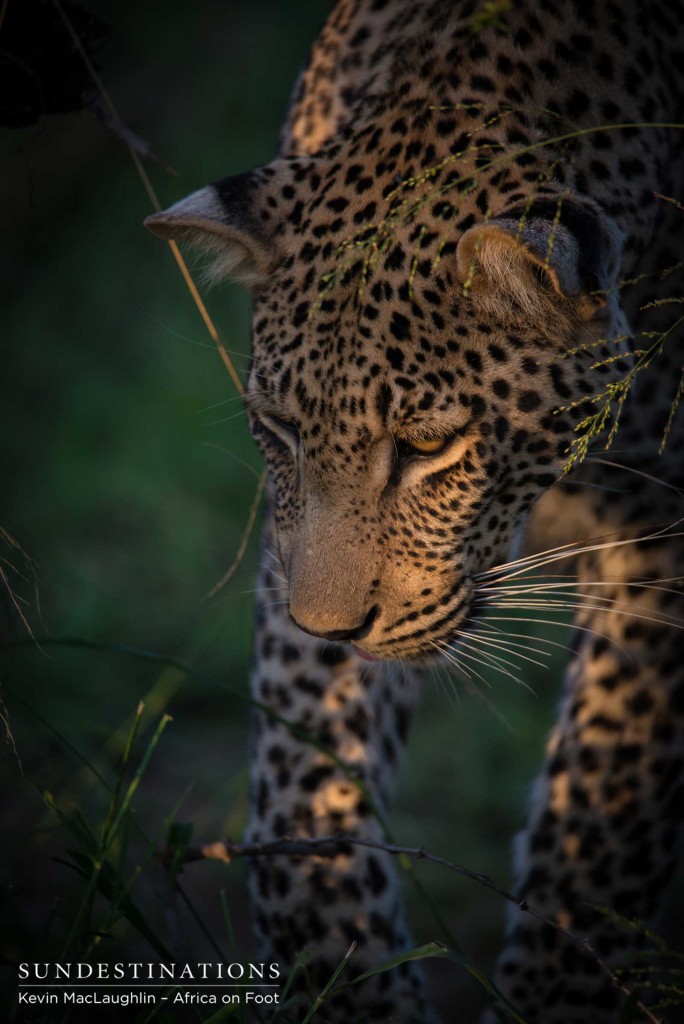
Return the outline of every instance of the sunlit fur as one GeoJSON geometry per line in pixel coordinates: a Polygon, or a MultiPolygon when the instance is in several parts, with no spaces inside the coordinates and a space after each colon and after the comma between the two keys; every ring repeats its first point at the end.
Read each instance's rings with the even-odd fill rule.
{"type": "MultiPolygon", "coordinates": [[[[496,982],[530,1024],[615,1024],[622,996],[612,974],[640,945],[591,904],[639,919],[652,918],[671,868],[682,814],[684,725],[682,501],[684,440],[680,416],[669,420],[683,361],[679,301],[682,211],[661,196],[682,197],[681,134],[665,127],[681,118],[681,3],[646,0],[485,4],[439,0],[339,0],[322,31],[293,98],[277,160],[254,172],[219,182],[149,222],[152,229],[219,253],[218,275],[237,257],[254,296],[253,349],[246,401],[252,431],[269,468],[269,501],[256,624],[253,693],[261,708],[254,718],[250,839],[346,834],[382,838],[391,787],[418,689],[414,665],[448,666],[470,684],[526,682],[526,667],[567,636],[561,629],[575,616],[562,704],[517,848],[516,889],[538,917],[515,911],[499,962],[496,982]],[[617,408],[610,408],[611,385],[626,377],[640,354],[672,328],[654,364],[617,408]],[[603,406],[607,416],[582,467],[564,476],[581,421],[603,406]],[[564,945],[543,917],[577,932],[589,945],[564,945]],[[611,458],[597,456],[616,412],[621,421],[611,458]],[[529,640],[521,620],[547,629],[529,640]],[[411,442],[444,440],[427,453],[411,442]],[[372,666],[357,653],[383,658],[372,666]]],[[[389,854],[347,847],[335,858],[260,859],[250,881],[262,954],[290,966],[307,942],[316,950],[292,990],[312,982],[307,1007],[355,942],[351,970],[364,971],[411,948],[389,854]]],[[[328,1020],[344,1024],[360,1018],[425,1024],[433,1020],[415,964],[349,988],[324,1007],[328,1020]]]]}

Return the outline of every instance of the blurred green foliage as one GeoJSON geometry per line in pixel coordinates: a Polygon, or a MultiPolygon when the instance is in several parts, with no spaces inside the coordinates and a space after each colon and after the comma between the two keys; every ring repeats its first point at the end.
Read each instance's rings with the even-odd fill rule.
{"type": "MultiPolygon", "coordinates": [[[[204,597],[231,563],[239,545],[261,468],[239,402],[167,248],[141,229],[150,205],[125,146],[87,114],[54,117],[35,127],[0,135],[4,244],[0,257],[4,345],[2,479],[6,482],[0,522],[35,561],[40,579],[38,609],[30,582],[11,576],[36,636],[83,637],[105,644],[127,644],[184,660],[207,672],[212,681],[121,654],[31,646],[3,653],[0,673],[13,741],[3,748],[4,813],[0,903],[5,993],[15,977],[15,962],[54,951],[67,926],[77,879],[54,860],[67,842],[58,818],[47,810],[40,792],[49,788],[63,813],[104,814],[107,797],[76,749],[113,782],[138,700],[147,702],[140,733],[148,740],[163,711],[173,716],[135,799],[138,819],[152,836],[181,797],[180,818],[193,821],[198,841],[241,833],[246,815],[246,710],[222,686],[247,689],[255,544],[225,591],[211,602],[204,597]]],[[[101,56],[102,75],[126,124],[177,170],[175,176],[147,165],[163,202],[172,202],[197,186],[271,159],[292,84],[328,6],[322,2],[229,4],[223,1],[89,0],[89,6],[110,21],[113,33],[101,56]]],[[[506,882],[511,838],[522,822],[525,797],[554,714],[562,658],[545,670],[527,666],[531,692],[484,668],[491,687],[485,694],[507,724],[456,684],[428,682],[399,784],[393,826],[398,842],[419,844],[506,882]]],[[[494,895],[427,865],[418,868],[471,960],[489,970],[500,938],[506,908],[494,895]]],[[[249,927],[241,865],[206,864],[184,871],[184,883],[208,928],[226,937],[219,890],[225,888],[239,949],[249,950],[249,927]]],[[[236,287],[210,294],[208,304],[241,372],[245,371],[249,337],[249,301],[236,287]]],[[[443,964],[433,968],[437,998],[473,1016],[482,994],[463,972],[443,964]]],[[[153,868],[136,881],[141,901],[163,929],[153,868]]],[[[411,908],[417,942],[439,937],[422,903],[411,908]]],[[[118,942],[130,953],[138,940],[119,922],[98,955],[113,955],[118,942]]],[[[188,939],[197,954],[206,949],[207,936],[188,918],[188,939]]],[[[11,635],[26,636],[16,620],[11,635]]]]}

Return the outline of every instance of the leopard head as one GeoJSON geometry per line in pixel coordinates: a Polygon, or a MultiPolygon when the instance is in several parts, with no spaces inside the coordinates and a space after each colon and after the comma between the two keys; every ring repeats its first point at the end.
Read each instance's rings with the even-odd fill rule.
{"type": "Polygon", "coordinates": [[[462,194],[457,201],[427,203],[402,219],[403,193],[395,181],[365,173],[363,165],[336,157],[281,159],[255,171],[211,185],[145,222],[156,235],[197,245],[212,256],[211,276],[241,282],[253,292],[253,350],[245,403],[253,435],[267,462],[280,556],[288,579],[291,616],[304,631],[333,640],[351,640],[367,656],[424,660],[472,615],[478,574],[509,559],[511,548],[530,507],[562,474],[577,421],[587,414],[587,402],[612,372],[616,341],[627,332],[614,288],[621,242],[615,230],[586,198],[564,195],[506,207],[484,217],[474,197],[462,194]]]}

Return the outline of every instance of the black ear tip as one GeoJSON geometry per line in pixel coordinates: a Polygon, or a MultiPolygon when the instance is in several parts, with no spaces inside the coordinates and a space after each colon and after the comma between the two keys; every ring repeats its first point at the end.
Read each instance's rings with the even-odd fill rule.
{"type": "Polygon", "coordinates": [[[601,287],[601,282],[598,272],[590,271],[585,274],[583,279],[583,283],[586,290],[590,292],[596,293],[602,290],[601,287]]]}

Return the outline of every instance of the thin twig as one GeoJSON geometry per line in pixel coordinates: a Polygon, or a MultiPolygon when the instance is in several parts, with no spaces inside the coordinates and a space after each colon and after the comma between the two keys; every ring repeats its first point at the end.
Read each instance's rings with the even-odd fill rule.
{"type": "MultiPolygon", "coordinates": [[[[168,243],[197,308],[227,370],[239,394],[244,393],[244,387],[216,327],[211,318],[175,241],[168,239],[168,243]]],[[[119,127],[119,135],[123,138],[125,134],[125,127],[112,100],[70,20],[59,0],[51,0],[75,46],[82,58],[113,120],[119,127]]],[[[162,207],[155,190],[136,150],[130,143],[126,143],[128,150],[155,212],[161,211],[162,207]]]]}
{"type": "MultiPolygon", "coordinates": [[[[409,847],[347,835],[331,835],[317,838],[285,838],[261,843],[234,843],[228,839],[216,841],[200,847],[188,847],[184,858],[186,863],[215,858],[229,864],[238,857],[275,856],[308,856],[313,855],[332,858],[339,855],[350,845],[361,846],[379,850],[391,855],[429,861],[480,884],[512,904],[520,911],[528,914],[545,926],[550,927],[593,959],[611,981],[612,985],[631,998],[634,994],[596,952],[588,939],[583,939],[531,907],[527,901],[512,894],[500,887],[487,875],[472,870],[419,847],[409,847]]],[[[637,1000],[636,1005],[652,1024],[663,1024],[641,1001],[637,1000]]],[[[162,851],[159,856],[163,863],[167,862],[170,851],[162,851]]]]}
{"type": "MultiPolygon", "coordinates": [[[[14,592],[8,575],[0,565],[0,594],[5,593],[31,639],[40,649],[40,647],[25,613],[21,606],[21,601],[14,592]]],[[[26,553],[18,542],[0,525],[0,540],[5,541],[8,546],[20,554],[26,563],[27,571],[30,572],[37,590],[37,577],[34,560],[26,553]]],[[[8,566],[24,579],[26,579],[12,563],[6,562],[8,566]]]]}
{"type": "Polygon", "coordinates": [[[266,471],[264,469],[260,476],[242,539],[234,560],[232,564],[220,581],[215,584],[207,595],[207,599],[211,599],[227,584],[242,561],[251,536],[267,477],[266,471]]]}
{"type": "Polygon", "coordinates": [[[151,144],[136,134],[125,124],[119,119],[114,118],[108,106],[103,102],[102,95],[98,90],[89,90],[84,97],[84,105],[96,118],[101,124],[128,148],[136,151],[142,159],[146,159],[158,163],[168,174],[177,175],[176,170],[163,160],[152,148],[151,144]]]}
{"type": "MultiPolygon", "coordinates": [[[[142,161],[138,146],[123,123],[113,101],[59,0],[51,0],[84,62],[103,101],[103,106],[109,117],[107,124],[125,144],[153,208],[158,212],[163,208],[142,161]]],[[[238,394],[244,395],[244,386],[224,343],[199,293],[198,289],[176,242],[169,238],[168,244],[198,311],[238,394]]],[[[208,596],[213,597],[230,579],[241,562],[250,540],[266,478],[265,471],[261,476],[246,528],[235,560],[220,582],[213,587],[208,596]]]]}

